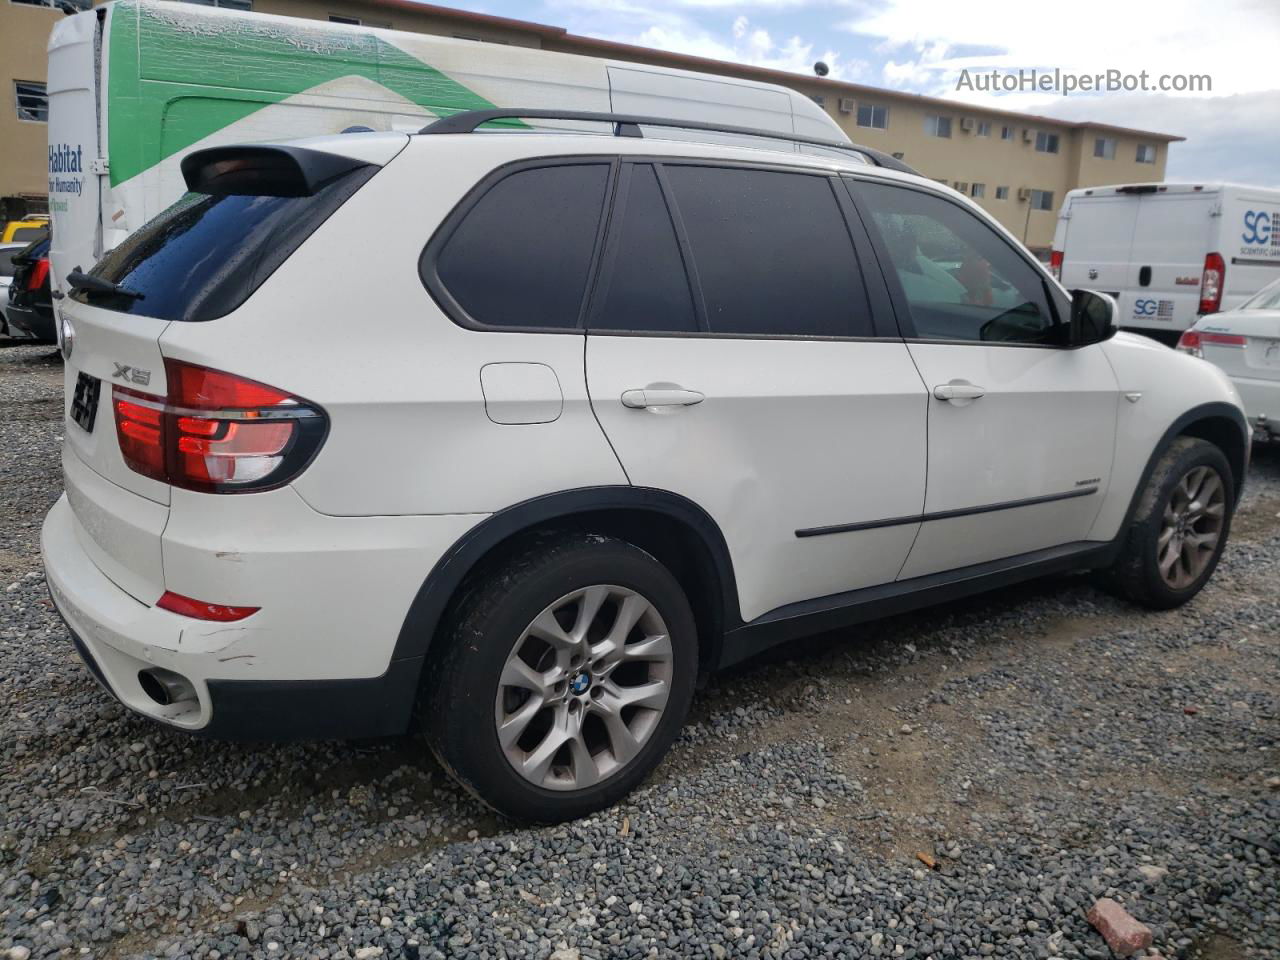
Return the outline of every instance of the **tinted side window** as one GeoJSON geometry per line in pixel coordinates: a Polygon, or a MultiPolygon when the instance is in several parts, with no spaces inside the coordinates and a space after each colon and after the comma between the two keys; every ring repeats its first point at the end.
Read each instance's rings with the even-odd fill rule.
{"type": "Polygon", "coordinates": [[[529,169],[513,173],[492,186],[468,211],[440,248],[434,268],[442,286],[471,318],[488,326],[576,328],[598,230],[609,171],[608,163],[562,165],[529,169]]]}
{"type": "Polygon", "coordinates": [[[854,187],[861,203],[870,213],[907,300],[916,336],[925,339],[1037,343],[1063,343],[1064,330],[1055,323],[1040,274],[991,228],[955,203],[920,191],[889,185],[860,182],[854,187]]]}
{"type": "Polygon", "coordinates": [[[826,177],[774,171],[694,166],[667,166],[666,171],[691,246],[712,333],[830,336],[872,336],[869,311],[858,263],[839,207],[826,177]]]}
{"type": "Polygon", "coordinates": [[[629,185],[615,210],[615,216],[621,215],[621,223],[609,253],[599,305],[593,312],[592,328],[637,331],[689,332],[697,330],[697,321],[688,279],[671,218],[653,166],[645,164],[631,167],[629,185]]]}

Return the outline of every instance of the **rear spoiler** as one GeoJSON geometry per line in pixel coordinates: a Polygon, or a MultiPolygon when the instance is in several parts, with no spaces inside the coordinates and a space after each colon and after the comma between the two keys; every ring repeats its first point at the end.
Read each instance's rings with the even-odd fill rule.
{"type": "Polygon", "coordinates": [[[329,183],[356,170],[371,166],[367,161],[300,147],[288,146],[237,145],[196,150],[183,158],[180,165],[188,191],[223,196],[240,195],[249,196],[301,197],[313,195],[329,183]]]}

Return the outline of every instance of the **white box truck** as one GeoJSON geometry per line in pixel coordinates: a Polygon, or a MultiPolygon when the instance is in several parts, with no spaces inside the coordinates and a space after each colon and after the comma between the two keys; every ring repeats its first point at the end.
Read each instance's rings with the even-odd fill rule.
{"type": "Polygon", "coordinates": [[[781,86],[665,68],[495,44],[221,9],[186,3],[120,0],[66,18],[55,25],[49,41],[49,190],[54,240],[51,256],[55,288],[64,292],[66,274],[78,266],[86,267],[185,193],[179,162],[190,151],[211,146],[332,134],[352,128],[414,132],[436,117],[495,106],[628,113],[767,130],[849,143],[847,137],[827,114],[806,96],[781,86]]]}
{"type": "Polygon", "coordinates": [[[1084,188],[1068,192],[1059,214],[1051,255],[1051,266],[1067,288],[1085,287],[1109,293],[1118,301],[1120,324],[1171,343],[1200,316],[1236,307],[1280,276],[1280,190],[1231,184],[1151,183],[1084,188]]]}

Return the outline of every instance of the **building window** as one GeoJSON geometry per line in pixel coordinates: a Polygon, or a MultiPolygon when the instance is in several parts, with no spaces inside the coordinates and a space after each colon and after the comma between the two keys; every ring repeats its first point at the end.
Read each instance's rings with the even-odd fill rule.
{"type": "Polygon", "coordinates": [[[927,135],[943,138],[950,138],[952,122],[950,117],[937,115],[928,115],[925,119],[925,131],[927,135]]]}
{"type": "Polygon", "coordinates": [[[954,184],[954,188],[959,192],[967,195],[969,186],[968,182],[956,181],[954,184]]]}
{"type": "Polygon", "coordinates": [[[184,0],[187,2],[203,5],[243,11],[249,11],[253,8],[251,0],[184,0]]]}
{"type": "Polygon", "coordinates": [[[347,25],[360,26],[381,29],[390,29],[391,25],[389,22],[377,22],[364,20],[360,18],[331,14],[327,16],[329,22],[347,25]]]}
{"type": "Polygon", "coordinates": [[[1099,137],[1095,139],[1094,152],[1093,154],[1095,158],[1114,159],[1116,150],[1116,140],[1113,138],[1099,137]]]}
{"type": "Polygon", "coordinates": [[[1042,131],[1037,131],[1035,142],[1035,151],[1055,154],[1059,152],[1059,135],[1042,131]]]}
{"type": "Polygon", "coordinates": [[[888,107],[868,104],[858,104],[856,126],[880,129],[887,129],[888,107]]]}
{"type": "Polygon", "coordinates": [[[1007,200],[1009,196],[1009,186],[997,186],[995,192],[995,200],[1007,200]]]}
{"type": "Polygon", "coordinates": [[[1054,209],[1053,202],[1054,195],[1052,191],[1032,189],[1030,203],[1033,210],[1051,211],[1054,209]]]}
{"type": "Polygon", "coordinates": [[[17,115],[20,120],[35,122],[48,122],[48,101],[45,83],[22,81],[15,81],[15,90],[17,115]]]}
{"type": "Polygon", "coordinates": [[[1000,139],[1006,141],[1012,141],[1014,138],[1014,128],[1011,126],[1005,125],[1001,127],[1001,132],[1000,139]]]}
{"type": "Polygon", "coordinates": [[[981,199],[985,198],[985,184],[976,182],[971,185],[970,195],[974,198],[981,199]]]}
{"type": "Polygon", "coordinates": [[[1149,144],[1140,144],[1137,146],[1136,157],[1137,162],[1142,163],[1154,164],[1156,161],[1156,146],[1149,144]]]}
{"type": "Polygon", "coordinates": [[[989,137],[991,132],[991,125],[990,121],[982,120],[978,120],[976,126],[976,135],[980,137],[989,137]]]}

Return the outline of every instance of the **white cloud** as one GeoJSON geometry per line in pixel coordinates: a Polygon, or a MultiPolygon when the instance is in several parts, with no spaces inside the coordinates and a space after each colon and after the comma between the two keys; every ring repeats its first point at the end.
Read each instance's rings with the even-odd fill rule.
{"type": "Polygon", "coordinates": [[[822,50],[797,35],[776,41],[770,32],[753,24],[746,16],[740,14],[724,32],[708,30],[691,21],[668,17],[635,33],[595,34],[606,39],[717,60],[751,65],[812,76],[814,61],[821,60],[827,64],[832,79],[857,80],[870,74],[870,66],[863,61],[846,59],[833,49],[822,50]]]}
{"type": "Polygon", "coordinates": [[[1269,65],[1269,52],[1280,46],[1280,5],[1273,0],[1217,0],[1209,9],[1202,0],[1162,0],[1142,3],[1113,0],[1079,0],[1034,13],[1024,0],[986,0],[977,16],[972,6],[944,0],[886,0],[877,11],[853,18],[842,25],[847,31],[877,40],[886,54],[910,51],[909,59],[892,59],[884,80],[897,86],[931,76],[928,93],[953,91],[959,62],[947,54],[965,46],[997,51],[988,56],[965,56],[965,63],[991,68],[1041,67],[1093,73],[1113,68],[1131,72],[1147,70],[1153,74],[1208,73],[1213,79],[1213,95],[1228,95],[1276,88],[1277,80],[1269,65]]]}

